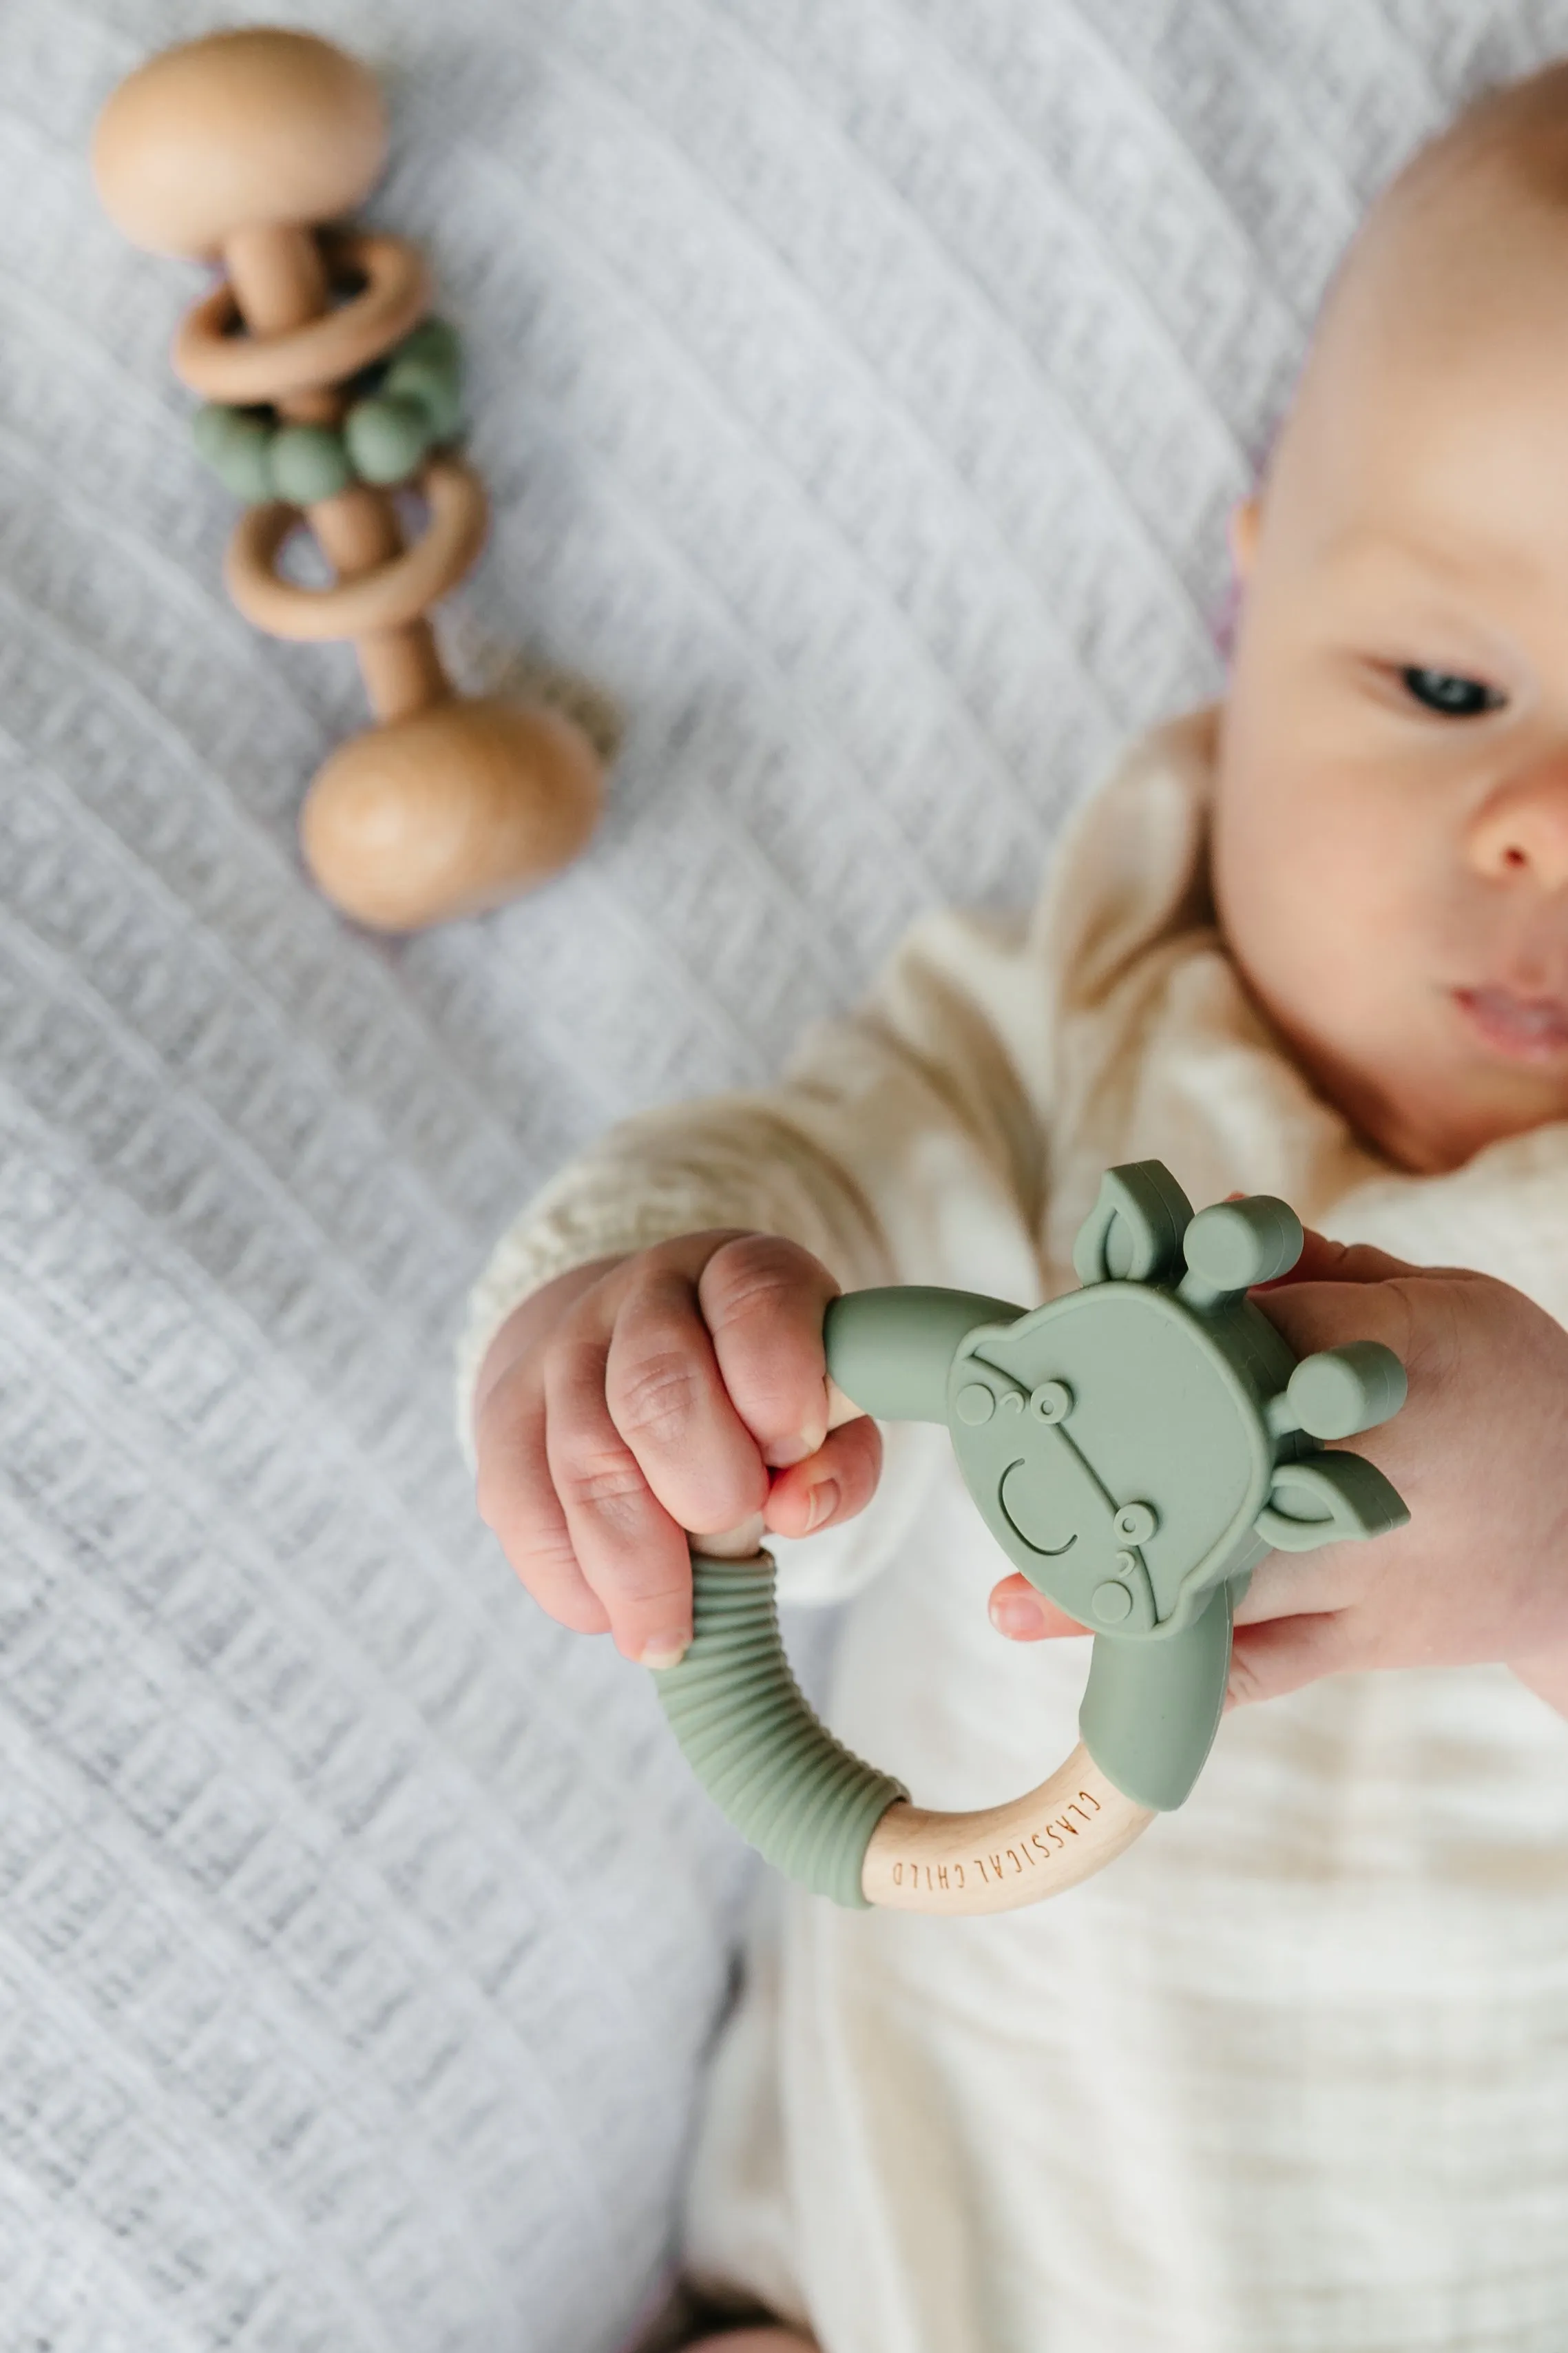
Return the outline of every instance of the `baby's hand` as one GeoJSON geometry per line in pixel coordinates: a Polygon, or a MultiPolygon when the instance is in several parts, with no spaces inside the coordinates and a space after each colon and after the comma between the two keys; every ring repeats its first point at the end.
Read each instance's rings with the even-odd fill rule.
{"type": "Polygon", "coordinates": [[[859,1512],[872,1495],[881,1462],[877,1426],[862,1415],[828,1433],[828,1395],[821,1326],[837,1284],[812,1254],[782,1238],[719,1230],[686,1236],[627,1257],[600,1260],[549,1282],[515,1310],[490,1346],[475,1391],[479,1507],[530,1593],[560,1623],[588,1633],[611,1630],[621,1652],[651,1666],[671,1664],[691,1639],[691,1586],[687,1531],[716,1535],[751,1519],[781,1535],[799,1536],[859,1512]]]}
{"type": "MultiPolygon", "coordinates": [[[[1405,1363],[1408,1401],[1390,1421],[1347,1442],[1392,1479],[1413,1514],[1407,1525],[1369,1542],[1345,1542],[1306,1555],[1271,1555],[1258,1568],[1237,1614],[1228,1704],[1274,1697],[1335,1672],[1501,1661],[1564,1715],[1568,1704],[1568,1332],[1515,1289],[1478,1272],[1413,1267],[1366,1246],[1345,1247],[1312,1234],[1294,1274],[1253,1294],[1300,1356],[1357,1339],[1381,1339],[1405,1363]]],[[[993,1622],[1022,1640],[1084,1631],[1014,1576],[992,1593],[993,1622]]]]}

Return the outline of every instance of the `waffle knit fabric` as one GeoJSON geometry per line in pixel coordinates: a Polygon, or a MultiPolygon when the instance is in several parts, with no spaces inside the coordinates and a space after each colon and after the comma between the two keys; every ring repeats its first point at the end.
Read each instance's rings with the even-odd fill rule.
{"type": "Polygon", "coordinates": [[[234,502],[195,461],[167,343],[204,273],[128,249],[96,207],[86,165],[93,114],[115,81],[159,47],[258,13],[233,0],[5,0],[0,29],[0,2348],[68,2353],[602,2353],[618,2339],[666,2255],[699,2059],[722,1997],[743,1859],[691,1787],[638,1677],[531,1611],[479,1526],[450,1435],[447,1355],[463,1293],[521,1195],[621,1113],[688,1093],[763,1082],[807,1021],[850,1002],[913,915],[942,902],[1023,905],[1067,812],[1144,725],[1215,689],[1226,513],[1268,444],[1332,263],[1373,191],[1469,91],[1568,46],[1563,0],[313,0],[281,12],[356,50],[386,77],[394,149],[372,216],[424,244],[471,364],[472,451],[496,507],[489,554],[438,623],[463,682],[495,683],[516,654],[587,672],[623,712],[626,734],[602,834],[559,883],[497,916],[402,945],[364,938],[321,906],[299,872],[293,819],[313,767],[363,716],[351,655],[259,638],[219,587],[234,502]]]}

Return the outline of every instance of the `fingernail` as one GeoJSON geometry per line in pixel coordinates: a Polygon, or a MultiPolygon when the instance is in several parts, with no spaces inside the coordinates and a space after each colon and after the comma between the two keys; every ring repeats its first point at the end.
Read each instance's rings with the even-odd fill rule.
{"type": "Polygon", "coordinates": [[[641,1664],[655,1672],[666,1670],[678,1663],[689,1647],[689,1638],[684,1635],[665,1634],[649,1640],[644,1646],[639,1655],[641,1664]]]}
{"type": "Polygon", "coordinates": [[[826,1427],[801,1430],[792,1437],[777,1442],[769,1451],[767,1460],[771,1467],[783,1470],[806,1460],[819,1450],[826,1440],[826,1427]]]}
{"type": "Polygon", "coordinates": [[[992,1599],[989,1609],[991,1621],[997,1630],[1011,1637],[1037,1631],[1043,1622],[1043,1612],[1037,1600],[1031,1595],[1015,1595],[992,1599]]]}
{"type": "Polygon", "coordinates": [[[809,1534],[825,1522],[837,1507],[840,1498],[840,1490],[837,1481],[826,1479],[816,1483],[811,1490],[805,1533],[809,1534]]]}

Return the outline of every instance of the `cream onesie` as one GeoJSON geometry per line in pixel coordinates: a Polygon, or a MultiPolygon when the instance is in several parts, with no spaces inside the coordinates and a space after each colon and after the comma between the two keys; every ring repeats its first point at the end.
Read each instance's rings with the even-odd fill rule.
{"type": "MultiPolygon", "coordinates": [[[[688,2261],[814,2329],[827,2353],[1562,2353],[1568,2343],[1568,1725],[1500,1667],[1342,1676],[1226,1718],[1194,1795],[1097,1880],[1031,1910],[970,1920],[843,1911],[796,1890],[768,1889],[742,2000],[719,2045],[687,2207],[688,2261]]],[[[1280,1195],[1329,1234],[1501,1276],[1568,1322],[1568,1124],[1495,1145],[1448,1176],[1404,1176],[1365,1148],[1289,1062],[1246,995],[1214,924],[1204,853],[1218,708],[1208,705],[1151,732],[1075,820],[1035,916],[1013,923],[942,913],[915,925],[858,1012],[810,1032],[777,1087],[637,1115],[563,1170],[504,1237],[475,1293],[459,1368],[464,1430],[476,1368],[504,1315],[540,1283],[587,1259],[718,1224],[782,1232],[817,1253],[846,1289],[900,1282],[950,1284],[1031,1304],[1072,1286],[1071,1240],[1108,1165],[1159,1156],[1199,1207],[1237,1189],[1280,1195]]],[[[1010,1645],[989,1627],[985,1596],[1007,1567],[964,1493],[942,1430],[889,1427],[881,1485],[858,1520],[776,1549],[785,1599],[849,1599],[826,1712],[840,1736],[934,1807],[980,1807],[1031,1787],[1073,1745],[1086,1645],[1010,1645]]]]}

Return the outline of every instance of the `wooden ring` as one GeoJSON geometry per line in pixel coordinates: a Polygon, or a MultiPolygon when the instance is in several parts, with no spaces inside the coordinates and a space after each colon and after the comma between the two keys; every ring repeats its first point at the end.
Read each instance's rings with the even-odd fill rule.
{"type": "Polygon", "coordinates": [[[872,1833],[862,1865],[861,1892],[872,1905],[953,1915],[978,1915],[1022,1908],[1081,1883],[1115,1860],[1142,1834],[1154,1817],[1110,1783],[1081,1743],[1056,1773],[1033,1791],[995,1808],[968,1812],[938,1812],[900,1801],[887,1809],[872,1833]]]}
{"type": "Polygon", "coordinates": [[[268,501],[246,511],[236,526],[224,561],[226,584],[237,608],[256,626],[273,636],[297,642],[324,642],[369,636],[396,628],[420,617],[468,571],[482,545],[488,516],[484,488],[467,465],[450,456],[429,459],[415,485],[429,503],[426,529],[410,547],[382,564],[325,589],[311,589],[279,578],[275,566],[278,554],[302,518],[300,510],[284,501],[268,501]]]}
{"type": "Polygon", "coordinates": [[[289,332],[269,335],[233,332],[241,317],[233,288],[226,280],[184,315],[174,339],[171,364],[183,383],[210,401],[243,406],[270,402],[353,376],[415,326],[428,308],[432,285],[424,258],[408,241],[385,234],[343,234],[331,239],[331,259],[363,275],[366,284],[349,301],[289,332]]]}

